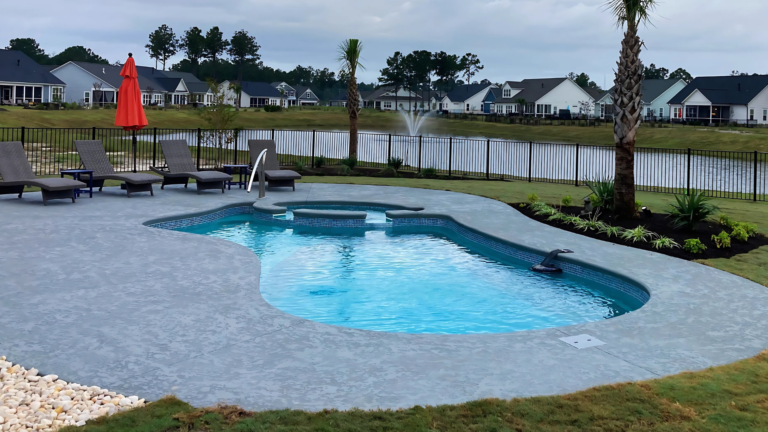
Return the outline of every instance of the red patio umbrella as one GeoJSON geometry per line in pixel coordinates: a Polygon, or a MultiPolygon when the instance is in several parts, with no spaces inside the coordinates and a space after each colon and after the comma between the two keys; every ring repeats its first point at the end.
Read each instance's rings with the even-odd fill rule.
{"type": "Polygon", "coordinates": [[[124,78],[118,93],[118,100],[115,125],[121,127],[127,131],[133,131],[132,136],[134,159],[134,167],[133,171],[136,172],[136,131],[142,129],[148,125],[148,123],[143,109],[141,91],[138,80],[138,75],[132,53],[128,53],[129,57],[121,70],[120,75],[124,78]]]}

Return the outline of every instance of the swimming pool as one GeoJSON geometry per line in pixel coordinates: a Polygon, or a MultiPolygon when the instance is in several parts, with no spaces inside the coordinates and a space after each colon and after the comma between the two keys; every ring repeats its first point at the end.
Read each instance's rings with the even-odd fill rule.
{"type": "Polygon", "coordinates": [[[479,246],[446,229],[438,227],[396,227],[363,229],[278,226],[245,214],[224,217],[215,221],[177,229],[181,231],[222,238],[247,247],[256,253],[262,262],[260,285],[261,294],[266,301],[284,312],[307,319],[328,324],[375,331],[425,334],[467,334],[500,333],[557,327],[613,318],[640,308],[644,302],[621,291],[572,274],[544,275],[529,271],[530,264],[479,246]]]}

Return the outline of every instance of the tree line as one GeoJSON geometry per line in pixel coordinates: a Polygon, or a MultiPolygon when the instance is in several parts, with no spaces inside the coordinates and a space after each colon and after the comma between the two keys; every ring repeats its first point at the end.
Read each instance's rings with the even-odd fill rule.
{"type": "Polygon", "coordinates": [[[71,46],[59,53],[48,54],[43,50],[35,39],[31,38],[17,38],[10,40],[9,45],[4,49],[20,51],[24,53],[41,65],[61,65],[71,61],[78,61],[105,64],[110,64],[106,59],[94,53],[91,49],[80,46],[71,46]]]}

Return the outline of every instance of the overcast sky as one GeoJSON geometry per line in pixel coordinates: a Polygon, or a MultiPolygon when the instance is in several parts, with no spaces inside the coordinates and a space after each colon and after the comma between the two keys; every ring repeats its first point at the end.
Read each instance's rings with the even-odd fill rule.
{"type": "MultiPolygon", "coordinates": [[[[358,38],[364,42],[364,71],[359,78],[367,82],[375,80],[387,57],[397,50],[404,52],[422,49],[460,54],[470,52],[478,54],[485,67],[477,79],[487,78],[494,82],[564,76],[571,71],[587,73],[601,86],[612,81],[612,72],[619,53],[621,36],[610,13],[604,9],[604,0],[270,0],[67,0],[3,1],[3,21],[0,27],[0,43],[3,48],[12,37],[33,37],[50,54],[73,45],[86,46],[111,62],[123,61],[131,51],[140,65],[154,65],[144,49],[149,33],[162,24],[169,24],[178,35],[193,25],[205,30],[217,24],[229,38],[235,30],[245,29],[257,38],[265,64],[286,70],[298,65],[337,69],[336,48],[341,39],[358,38]]],[[[646,65],[654,63],[672,70],[682,66],[695,76],[728,74],[734,69],[751,73],[768,73],[768,0],[662,0],[656,11],[653,25],[640,31],[646,45],[641,57],[646,65]]]]}

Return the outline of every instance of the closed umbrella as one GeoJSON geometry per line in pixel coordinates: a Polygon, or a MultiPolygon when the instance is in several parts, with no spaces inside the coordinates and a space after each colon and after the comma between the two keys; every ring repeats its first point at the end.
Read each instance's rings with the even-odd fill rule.
{"type": "Polygon", "coordinates": [[[148,123],[143,109],[141,91],[138,80],[136,65],[131,53],[128,53],[129,57],[121,70],[120,75],[124,78],[118,93],[118,100],[115,125],[121,127],[127,131],[132,131],[132,138],[134,161],[133,172],[137,172],[136,161],[136,148],[137,144],[136,131],[142,129],[148,125],[148,123]]]}

